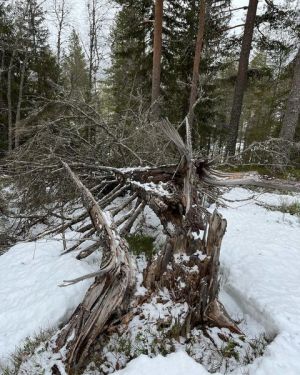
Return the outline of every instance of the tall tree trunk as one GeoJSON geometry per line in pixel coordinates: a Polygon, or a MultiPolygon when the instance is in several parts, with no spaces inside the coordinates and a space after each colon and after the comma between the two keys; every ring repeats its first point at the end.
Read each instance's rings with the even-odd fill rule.
{"type": "Polygon", "coordinates": [[[247,80],[247,75],[249,60],[250,51],[253,37],[253,33],[255,22],[258,0],[249,0],[249,4],[248,8],[243,37],[236,82],[229,126],[228,139],[228,151],[231,155],[235,155],[235,151],[238,134],[239,127],[239,123],[241,115],[243,100],[244,93],[246,88],[247,80]]]}
{"type": "Polygon", "coordinates": [[[295,59],[294,73],[292,82],[292,86],[287,103],[286,110],[284,115],[283,122],[280,134],[281,138],[288,141],[293,141],[296,129],[298,122],[300,110],[300,47],[295,59]]]}
{"type": "Polygon", "coordinates": [[[95,7],[95,3],[93,0],[91,5],[87,5],[92,7],[93,8],[89,9],[89,20],[90,24],[89,29],[89,92],[90,98],[92,95],[93,84],[94,70],[95,48],[96,33],[95,20],[96,17],[95,12],[96,12],[95,7]]]}
{"type": "Polygon", "coordinates": [[[24,59],[21,71],[18,100],[17,107],[15,125],[15,129],[14,133],[15,139],[15,147],[19,147],[19,131],[21,115],[21,106],[23,98],[23,91],[25,75],[26,68],[28,59],[28,54],[26,50],[26,52],[25,59],[24,59]]]}
{"type": "Polygon", "coordinates": [[[12,90],[11,86],[12,76],[12,72],[15,54],[15,50],[13,50],[8,69],[7,76],[7,100],[8,120],[8,151],[10,152],[12,151],[13,141],[13,133],[12,112],[12,90]]]}
{"type": "Polygon", "coordinates": [[[57,34],[57,44],[56,42],[57,50],[57,62],[60,67],[61,61],[61,56],[62,38],[62,34],[65,24],[65,19],[67,14],[66,3],[65,5],[65,0],[61,0],[61,1],[54,0],[54,10],[57,22],[57,29],[58,27],[57,34]]]}
{"type": "MultiPolygon", "coordinates": [[[[5,71],[5,48],[1,49],[1,58],[0,77],[0,87],[2,87],[3,83],[3,74],[5,71]]],[[[4,140],[7,139],[7,131],[5,127],[6,126],[0,126],[0,138],[4,140]]],[[[4,103],[3,92],[4,91],[0,90],[0,108],[5,108],[4,103]]],[[[4,154],[4,150],[1,150],[0,153],[0,157],[4,154]]]]}
{"type": "Polygon", "coordinates": [[[162,39],[162,32],[163,10],[163,0],[156,0],[155,5],[155,14],[154,33],[153,56],[152,84],[152,94],[151,98],[152,108],[152,116],[154,120],[158,120],[160,116],[160,106],[159,102],[160,90],[161,61],[162,39]]]}
{"type": "Polygon", "coordinates": [[[196,102],[197,96],[197,92],[199,77],[199,67],[201,58],[201,54],[203,43],[204,32],[205,26],[205,14],[206,0],[201,0],[200,4],[198,30],[195,51],[193,69],[193,73],[191,85],[191,89],[189,103],[188,121],[189,121],[191,129],[192,129],[194,117],[194,107],[196,102]]]}
{"type": "MultiPolygon", "coordinates": [[[[91,105],[93,98],[93,90],[96,91],[96,74],[98,70],[99,64],[99,57],[97,41],[98,24],[97,15],[97,0],[90,0],[88,3],[89,29],[89,85],[88,100],[91,105]]],[[[91,142],[95,142],[96,132],[96,128],[94,124],[89,124],[87,131],[87,139],[91,142]]]]}

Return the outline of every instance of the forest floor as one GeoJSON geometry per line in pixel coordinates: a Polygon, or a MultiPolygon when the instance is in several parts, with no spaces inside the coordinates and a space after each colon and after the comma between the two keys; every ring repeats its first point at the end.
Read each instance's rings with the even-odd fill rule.
{"type": "MultiPolygon", "coordinates": [[[[129,357],[134,359],[122,370],[116,371],[115,375],[180,375],[185,374],[200,375],[212,372],[217,374],[300,375],[300,287],[300,222],[299,209],[300,195],[285,195],[235,188],[223,194],[223,201],[228,207],[217,207],[227,220],[228,225],[221,249],[221,265],[222,269],[220,298],[230,315],[239,322],[239,327],[245,334],[245,338],[223,329],[211,328],[204,334],[199,330],[193,330],[188,341],[178,337],[162,341],[154,341],[154,337],[162,339],[162,332],[152,331],[158,320],[171,315],[174,321],[173,332],[180,323],[180,314],[184,312],[184,305],[170,305],[167,293],[163,290],[161,297],[143,305],[139,315],[133,319],[121,340],[113,337],[95,356],[100,355],[87,368],[84,375],[96,375],[111,372],[127,364],[129,357]],[[132,341],[136,342],[139,337],[139,347],[133,350],[132,341]],[[150,353],[153,359],[143,353],[150,353]],[[146,339],[140,339],[148,334],[146,339]]],[[[75,259],[77,252],[61,256],[63,245],[61,235],[33,242],[18,243],[0,257],[0,374],[49,375],[52,364],[57,364],[63,353],[51,355],[46,338],[55,337],[55,331],[71,314],[83,297],[92,280],[62,288],[58,286],[63,282],[98,269],[99,254],[95,253],[85,260],[79,261],[75,259]],[[7,366],[11,363],[11,371],[7,366]]],[[[141,272],[145,264],[145,256],[139,255],[138,260],[138,281],[141,281],[141,272]]],[[[67,243],[74,241],[74,232],[66,232],[67,243]]],[[[145,289],[140,285],[136,293],[143,294],[145,289]]],[[[151,221],[152,231],[155,231],[155,222],[151,221]]]]}

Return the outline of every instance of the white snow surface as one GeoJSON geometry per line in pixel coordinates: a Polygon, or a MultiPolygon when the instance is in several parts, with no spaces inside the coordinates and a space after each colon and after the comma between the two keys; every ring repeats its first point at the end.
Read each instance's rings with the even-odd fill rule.
{"type": "MultiPolygon", "coordinates": [[[[276,211],[268,210],[256,203],[265,203],[271,205],[279,205],[283,202],[291,202],[300,201],[300,195],[261,194],[241,188],[235,188],[225,194],[223,198],[241,201],[227,202],[228,208],[218,208],[228,221],[227,231],[223,240],[221,252],[222,286],[220,297],[226,308],[232,316],[242,309],[245,318],[262,327],[269,337],[274,339],[266,349],[263,356],[248,365],[242,365],[233,371],[233,375],[300,375],[300,221],[298,217],[276,211]],[[253,196],[257,194],[255,198],[244,200],[253,196]]],[[[58,286],[64,279],[71,279],[93,271],[98,267],[91,258],[84,261],[77,261],[74,254],[59,256],[62,250],[61,240],[55,239],[17,244],[0,258],[0,361],[5,360],[24,339],[37,333],[42,329],[54,328],[70,315],[82,298],[92,279],[64,288],[58,286]]],[[[204,367],[196,362],[182,350],[164,357],[160,356],[152,358],[142,355],[130,362],[125,369],[115,372],[116,375],[178,375],[184,374],[199,375],[208,374],[204,367]]],[[[245,333],[251,333],[251,326],[245,325],[245,333]]],[[[253,333],[258,331],[253,325],[253,333]]]]}
{"type": "MultiPolygon", "coordinates": [[[[125,369],[118,371],[114,372],[115,375],[204,375],[208,374],[205,368],[190,357],[187,353],[183,351],[178,351],[180,352],[172,353],[165,357],[159,355],[152,359],[151,359],[145,355],[141,355],[137,358],[131,361],[125,369]]],[[[217,375],[220,373],[214,373],[217,375]]]]}
{"type": "MultiPolygon", "coordinates": [[[[299,324],[300,314],[300,221],[299,217],[277,211],[271,211],[255,204],[256,201],[277,206],[285,202],[292,203],[300,200],[300,196],[269,194],[264,194],[248,201],[229,203],[230,208],[220,210],[228,222],[227,232],[222,243],[221,262],[225,277],[225,290],[235,300],[245,313],[251,315],[264,326],[266,331],[271,337],[276,335],[275,339],[267,348],[263,356],[255,360],[252,364],[247,366],[247,370],[250,375],[300,375],[300,328],[299,324]]],[[[236,188],[225,194],[224,198],[235,199],[244,199],[253,195],[251,191],[240,188],[236,188]]],[[[241,369],[234,371],[235,374],[242,374],[241,369]]]]}
{"type": "Polygon", "coordinates": [[[55,328],[71,315],[76,306],[80,303],[87,289],[93,280],[86,280],[80,283],[66,287],[58,287],[65,279],[69,280],[86,274],[95,271],[97,267],[92,261],[79,261],[75,259],[75,254],[60,255],[63,250],[61,237],[33,242],[21,243],[14,246],[0,258],[0,362],[5,363],[18,346],[29,336],[34,336],[44,330],[55,328]]]}

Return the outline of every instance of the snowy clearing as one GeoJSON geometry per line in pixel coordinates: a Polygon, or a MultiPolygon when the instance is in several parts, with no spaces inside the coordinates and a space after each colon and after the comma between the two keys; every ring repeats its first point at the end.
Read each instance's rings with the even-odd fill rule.
{"type": "MultiPolygon", "coordinates": [[[[254,336],[263,331],[271,339],[275,338],[267,347],[263,356],[255,359],[253,363],[246,365],[242,363],[233,370],[232,374],[279,375],[300,375],[300,330],[298,323],[300,316],[300,224],[299,217],[270,210],[258,204],[279,205],[283,202],[293,202],[300,197],[274,194],[255,194],[256,198],[244,200],[254,195],[253,191],[237,188],[225,193],[224,198],[231,200],[241,200],[236,202],[225,201],[229,207],[219,209],[228,221],[227,232],[223,241],[221,254],[222,272],[222,289],[220,295],[222,301],[230,314],[235,318],[243,319],[240,326],[245,333],[254,336]]],[[[90,257],[85,261],[75,260],[76,253],[59,257],[63,246],[59,237],[51,240],[17,244],[0,258],[0,361],[5,362],[17,346],[21,345],[24,339],[48,328],[55,328],[69,316],[80,301],[92,280],[64,288],[58,286],[64,279],[71,279],[93,271],[97,268],[95,261],[96,256],[90,257]]],[[[208,374],[207,370],[188,355],[178,345],[178,352],[170,354],[164,357],[160,355],[152,359],[143,355],[131,361],[125,369],[115,372],[116,375],[151,375],[208,374]]]]}

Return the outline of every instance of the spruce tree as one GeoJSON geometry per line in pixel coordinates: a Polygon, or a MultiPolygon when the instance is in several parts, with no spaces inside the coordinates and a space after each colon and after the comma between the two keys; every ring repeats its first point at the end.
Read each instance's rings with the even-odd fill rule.
{"type": "Polygon", "coordinates": [[[68,51],[66,55],[63,60],[63,67],[62,65],[63,72],[62,74],[65,88],[68,93],[68,96],[72,98],[85,99],[87,98],[89,87],[89,78],[86,59],[85,58],[78,35],[73,28],[69,40],[68,51]]]}
{"type": "MultiPolygon", "coordinates": [[[[118,14],[112,36],[112,65],[109,72],[108,86],[111,90],[111,108],[120,114],[128,109],[136,113],[140,111],[142,101],[146,110],[150,105],[153,37],[154,3],[145,0],[137,3],[130,1],[121,1],[122,8],[118,14]]],[[[171,122],[176,123],[180,122],[188,112],[191,80],[195,45],[198,26],[199,0],[185,0],[180,2],[173,0],[164,0],[164,7],[161,68],[161,116],[169,118],[171,122]]],[[[228,55],[228,47],[223,40],[230,17],[224,17],[224,10],[228,8],[231,0],[227,0],[215,7],[213,0],[208,0],[208,10],[206,16],[208,25],[203,47],[204,53],[200,69],[200,75],[206,79],[201,79],[201,90],[204,97],[196,109],[196,132],[203,133],[203,144],[209,144],[204,140],[215,132],[215,122],[217,118],[216,94],[214,81],[217,77],[216,72],[222,65],[223,56],[228,55]],[[211,63],[215,58],[219,63],[211,63]]]]}
{"type": "Polygon", "coordinates": [[[121,114],[128,110],[136,111],[142,101],[146,104],[145,107],[150,104],[152,59],[151,54],[151,33],[152,23],[148,21],[152,18],[152,1],[148,0],[137,1],[129,0],[118,1],[122,8],[116,17],[115,23],[111,37],[112,43],[111,67],[108,72],[109,78],[107,82],[108,90],[110,91],[111,105],[112,110],[117,114],[121,114]]]}

